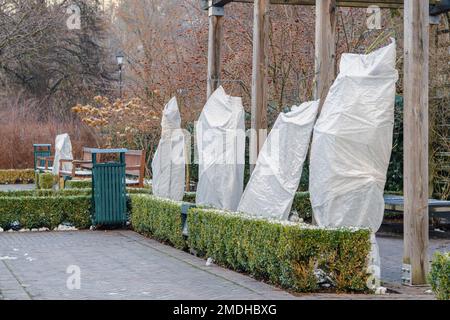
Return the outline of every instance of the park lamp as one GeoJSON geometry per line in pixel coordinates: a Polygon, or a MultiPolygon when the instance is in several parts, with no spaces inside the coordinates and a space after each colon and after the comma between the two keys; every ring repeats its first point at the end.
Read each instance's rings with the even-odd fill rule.
{"type": "Polygon", "coordinates": [[[116,57],[118,66],[119,66],[121,69],[124,63],[124,58],[123,54],[117,54],[116,57]]]}

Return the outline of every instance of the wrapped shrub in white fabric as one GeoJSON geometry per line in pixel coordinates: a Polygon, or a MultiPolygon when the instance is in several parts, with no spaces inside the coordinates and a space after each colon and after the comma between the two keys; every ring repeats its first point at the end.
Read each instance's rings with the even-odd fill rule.
{"type": "Polygon", "coordinates": [[[176,201],[181,201],[184,195],[185,181],[185,167],[186,163],[185,148],[185,137],[181,127],[181,118],[176,98],[174,97],[168,103],[164,109],[161,122],[162,128],[161,138],[152,162],[152,171],[153,175],[152,186],[153,194],[159,197],[169,199],[176,201]]]}
{"type": "Polygon", "coordinates": [[[344,54],[341,59],[340,73],[332,86],[324,103],[323,110],[315,126],[311,152],[310,171],[310,185],[311,199],[315,220],[320,226],[335,227],[342,227],[346,226],[371,228],[375,233],[381,225],[384,211],[383,194],[392,146],[394,118],[395,85],[399,75],[395,68],[396,60],[396,46],[394,40],[393,43],[368,55],[344,54]]]}
{"type": "Polygon", "coordinates": [[[286,220],[289,216],[296,191],[298,190],[304,163],[308,152],[311,136],[318,109],[318,101],[302,103],[302,105],[293,107],[291,112],[280,114],[263,147],[258,157],[256,165],[239,205],[237,211],[268,218],[286,220]]]}
{"type": "Polygon", "coordinates": [[[245,161],[245,124],[244,111],[241,98],[227,95],[222,87],[219,87],[208,100],[201,114],[196,127],[199,167],[199,179],[196,196],[196,204],[210,206],[220,209],[235,211],[239,203],[243,190],[243,185],[245,161]]]}
{"type": "MultiPolygon", "coordinates": [[[[55,140],[55,153],[52,172],[53,175],[59,175],[60,169],[60,160],[73,160],[72,146],[70,136],[66,133],[57,136],[55,140]]],[[[61,171],[68,172],[72,172],[72,163],[68,162],[63,162],[61,169],[61,171]]]]}

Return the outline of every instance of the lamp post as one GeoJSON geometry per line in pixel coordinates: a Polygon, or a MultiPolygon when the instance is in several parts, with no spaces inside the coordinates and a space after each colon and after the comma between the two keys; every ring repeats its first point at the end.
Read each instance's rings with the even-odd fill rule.
{"type": "Polygon", "coordinates": [[[117,63],[119,67],[119,85],[120,97],[122,100],[122,70],[124,62],[124,58],[123,54],[120,53],[116,55],[117,63]]]}

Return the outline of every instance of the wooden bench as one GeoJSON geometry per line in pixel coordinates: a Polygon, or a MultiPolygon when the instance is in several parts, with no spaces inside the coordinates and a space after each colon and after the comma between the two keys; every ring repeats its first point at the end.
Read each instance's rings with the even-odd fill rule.
{"type": "MultiPolygon", "coordinates": [[[[138,188],[144,188],[145,166],[145,152],[142,150],[129,150],[125,153],[126,171],[126,182],[127,186],[138,188]]],[[[83,153],[82,160],[60,160],[60,168],[62,168],[63,163],[72,163],[72,172],[60,170],[59,175],[60,177],[69,176],[73,179],[77,178],[86,179],[92,177],[92,148],[83,148],[83,153]]],[[[100,161],[99,156],[101,155],[97,153],[97,161],[100,161]]]]}
{"type": "Polygon", "coordinates": [[[133,179],[126,178],[126,185],[130,187],[140,188],[144,188],[145,164],[145,152],[142,150],[129,150],[125,153],[126,171],[126,177],[133,177],[133,179]]]}
{"type": "MultiPolygon", "coordinates": [[[[429,216],[433,218],[443,218],[450,219],[450,201],[441,200],[429,199],[428,203],[429,211],[429,216]]],[[[396,195],[384,195],[385,205],[385,212],[398,214],[403,216],[404,208],[404,197],[396,195]]]]}
{"type": "Polygon", "coordinates": [[[60,177],[65,176],[70,176],[73,178],[92,178],[92,166],[93,168],[92,159],[92,148],[88,148],[84,147],[82,154],[82,160],[72,160],[66,159],[68,160],[60,159],[60,168],[59,175],[60,177]],[[61,170],[64,163],[72,163],[72,171],[67,171],[61,170]]]}
{"type": "Polygon", "coordinates": [[[52,170],[53,161],[54,157],[51,156],[51,144],[35,144],[33,145],[34,153],[34,169],[39,171],[48,172],[52,170]]]}

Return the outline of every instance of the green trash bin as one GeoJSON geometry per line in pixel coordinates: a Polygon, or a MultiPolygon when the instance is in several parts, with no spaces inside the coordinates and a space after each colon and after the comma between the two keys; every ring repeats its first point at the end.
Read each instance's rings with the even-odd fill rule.
{"type": "MultiPolygon", "coordinates": [[[[111,226],[120,225],[125,226],[127,222],[126,183],[125,176],[126,167],[125,158],[126,149],[90,149],[92,156],[92,161],[93,165],[92,172],[92,195],[93,213],[92,220],[93,226],[111,226]],[[97,162],[98,154],[118,154],[118,161],[101,162],[97,162]]],[[[102,159],[107,158],[102,155],[102,159]]]]}

